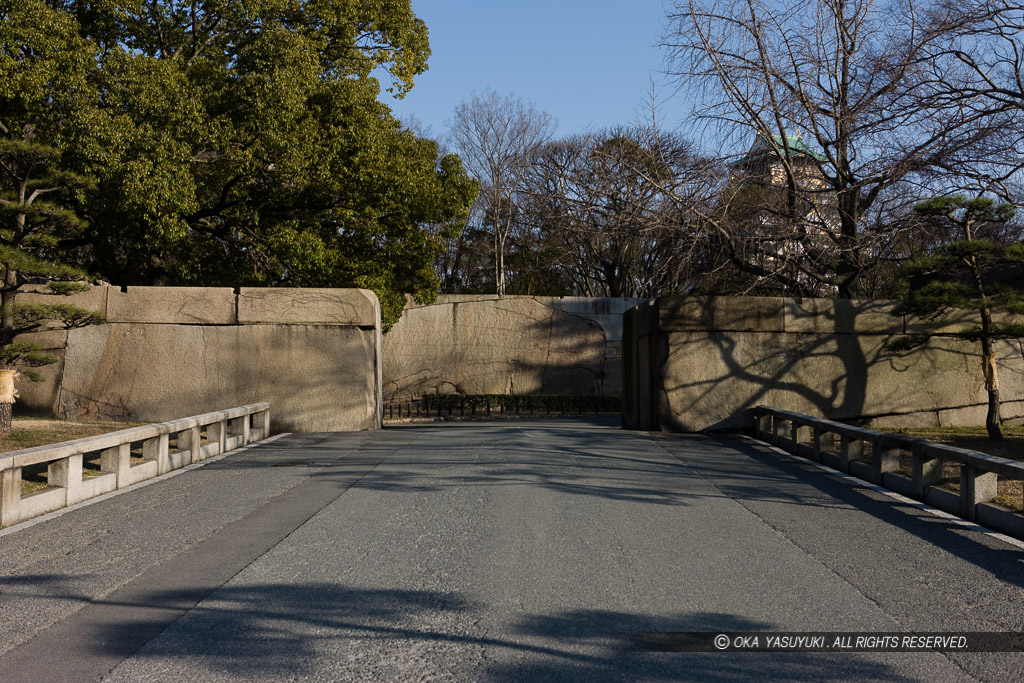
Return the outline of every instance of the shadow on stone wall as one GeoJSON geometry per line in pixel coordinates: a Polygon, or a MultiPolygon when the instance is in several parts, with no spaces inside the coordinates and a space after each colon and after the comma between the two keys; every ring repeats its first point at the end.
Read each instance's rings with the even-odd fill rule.
{"type": "MultiPolygon", "coordinates": [[[[761,404],[841,420],[881,425],[983,424],[987,396],[984,390],[978,345],[939,336],[909,352],[894,352],[885,345],[896,336],[922,329],[924,322],[892,315],[893,302],[727,298],[671,298],[659,300],[648,315],[651,319],[634,342],[647,357],[648,385],[626,389],[626,403],[645,404],[632,410],[647,417],[625,423],[682,432],[742,428],[752,423],[752,408],[761,404]]],[[[998,345],[999,365],[1005,420],[1024,418],[1024,354],[1018,339],[998,345]]],[[[948,332],[971,325],[969,316],[950,316],[933,324],[948,332]]]]}
{"type": "MultiPolygon", "coordinates": [[[[589,300],[593,313],[587,313],[587,300],[565,300],[540,297],[507,297],[447,301],[427,306],[411,306],[384,338],[384,396],[389,400],[401,400],[432,393],[615,395],[621,394],[621,321],[606,300],[589,300]],[[576,312],[560,310],[560,306],[576,312]]],[[[622,309],[625,300],[611,300],[622,309]]]]}

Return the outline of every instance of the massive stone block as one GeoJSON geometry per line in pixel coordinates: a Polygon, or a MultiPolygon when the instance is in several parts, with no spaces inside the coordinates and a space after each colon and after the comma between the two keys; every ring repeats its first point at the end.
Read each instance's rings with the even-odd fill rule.
{"type": "Polygon", "coordinates": [[[936,410],[976,404],[983,398],[977,354],[969,345],[942,340],[931,347],[902,355],[885,350],[886,335],[812,335],[714,332],[669,334],[664,384],[676,430],[689,431],[743,427],[750,423],[752,407],[762,404],[838,420],[930,413],[937,421],[936,410]]]}
{"type": "Polygon", "coordinates": [[[92,286],[85,292],[69,295],[61,295],[53,294],[45,285],[26,285],[19,292],[17,296],[17,303],[28,303],[63,304],[75,306],[106,315],[108,295],[109,291],[120,291],[115,288],[107,286],[92,286]]]}
{"type": "Polygon", "coordinates": [[[344,325],[372,328],[379,323],[379,303],[373,291],[357,289],[271,288],[241,288],[238,297],[238,323],[243,324],[299,324],[344,325]]]}
{"type": "MultiPolygon", "coordinates": [[[[778,335],[759,335],[757,345],[744,343],[737,335],[720,332],[693,331],[672,333],[667,336],[667,353],[663,364],[656,362],[648,366],[654,374],[652,380],[664,393],[671,422],[660,426],[676,431],[692,432],[707,429],[741,426],[749,410],[758,404],[767,403],[771,384],[764,379],[780,374],[786,354],[785,341],[778,335]]],[[[649,410],[658,414],[658,405],[650,405],[649,410]]]]}
{"type": "Polygon", "coordinates": [[[659,323],[661,331],[713,330],[718,331],[778,332],[784,332],[785,300],[780,298],[758,297],[747,298],[706,296],[702,297],[680,296],[671,296],[657,299],[659,323]]]}
{"type": "Polygon", "coordinates": [[[539,301],[556,309],[570,314],[597,322],[604,330],[607,343],[611,348],[620,349],[623,337],[623,313],[646,300],[637,298],[581,297],[538,297],[539,301]]]}
{"type": "MultiPolygon", "coordinates": [[[[630,340],[625,345],[634,357],[626,358],[626,367],[636,368],[638,379],[629,381],[626,411],[632,424],[682,431],[745,428],[751,424],[751,408],[761,404],[834,419],[889,426],[982,424],[988,399],[981,373],[980,345],[945,337],[935,337],[922,347],[899,353],[889,350],[886,343],[904,331],[902,316],[891,316],[892,302],[671,297],[654,302],[655,316],[645,315],[645,305],[634,309],[630,340]],[[774,330],[781,309],[786,332],[774,330]]],[[[996,343],[1003,417],[1009,423],[1024,421],[1024,341],[1008,340],[996,343]]]]}
{"type": "Polygon", "coordinates": [[[114,324],[70,331],[58,415],[69,419],[82,416],[160,421],[261,401],[270,401],[274,431],[326,431],[374,428],[378,423],[375,354],[375,331],[347,327],[303,325],[216,326],[114,324]]]}
{"type": "Polygon", "coordinates": [[[899,335],[904,333],[904,316],[893,314],[897,303],[890,301],[866,300],[806,299],[784,299],[784,328],[786,332],[822,334],[878,334],[899,335]]]}
{"type": "Polygon", "coordinates": [[[17,407],[19,414],[30,414],[48,417],[52,416],[56,410],[58,393],[64,366],[65,347],[68,334],[67,330],[48,330],[24,334],[18,337],[19,342],[37,344],[43,352],[57,359],[57,363],[33,368],[43,379],[39,382],[34,382],[24,375],[19,376],[16,381],[16,388],[18,392],[17,407]]]}
{"type": "Polygon", "coordinates": [[[156,287],[129,287],[123,292],[115,288],[108,288],[107,303],[107,318],[112,323],[194,324],[203,325],[228,325],[236,323],[234,290],[230,288],[156,287]]]}
{"type": "Polygon", "coordinates": [[[519,394],[542,393],[607,395],[621,392],[621,380],[612,387],[608,381],[608,364],[619,360],[606,358],[607,344],[605,333],[597,322],[558,310],[533,297],[507,297],[502,299],[467,297],[457,302],[407,308],[401,320],[383,337],[385,396],[399,398],[430,393],[506,393],[519,394]]]}

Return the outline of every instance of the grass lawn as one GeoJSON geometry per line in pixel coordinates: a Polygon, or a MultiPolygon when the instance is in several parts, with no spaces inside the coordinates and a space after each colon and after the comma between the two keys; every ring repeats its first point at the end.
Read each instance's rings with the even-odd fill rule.
{"type": "Polygon", "coordinates": [[[930,441],[947,444],[1014,460],[1024,460],[1024,426],[1005,426],[1001,427],[1005,439],[1000,442],[989,440],[984,426],[968,427],[935,427],[892,429],[885,430],[893,433],[904,434],[930,441]]]}
{"type": "MultiPolygon", "coordinates": [[[[38,446],[47,445],[139,426],[147,423],[141,422],[80,421],[28,418],[15,418],[12,425],[12,433],[6,437],[0,437],[0,453],[38,446]]],[[[47,465],[42,464],[22,469],[22,496],[47,488],[47,465]]],[[[98,456],[95,460],[83,463],[83,476],[93,476],[99,473],[99,461],[98,456]]]]}
{"type": "MultiPolygon", "coordinates": [[[[939,427],[888,429],[886,431],[963,448],[1018,461],[1024,461],[1024,426],[1004,426],[1002,430],[1004,438],[1001,442],[989,440],[984,426],[970,427],[939,427]]],[[[998,504],[1019,511],[1024,510],[1024,482],[1000,479],[998,486],[999,494],[995,500],[998,504]]],[[[943,487],[954,491],[959,490],[959,469],[957,465],[946,463],[943,469],[943,487]]],[[[905,466],[909,474],[909,457],[905,466]]]]}

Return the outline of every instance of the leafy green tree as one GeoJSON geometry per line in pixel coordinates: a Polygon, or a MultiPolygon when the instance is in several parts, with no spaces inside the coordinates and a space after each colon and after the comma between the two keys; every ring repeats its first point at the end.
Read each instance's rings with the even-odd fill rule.
{"type": "Polygon", "coordinates": [[[58,360],[42,352],[38,345],[18,340],[19,335],[45,327],[72,328],[102,322],[102,315],[68,304],[17,301],[26,284],[47,284],[49,293],[66,296],[87,289],[85,272],[61,262],[66,240],[79,238],[86,224],[76,209],[81,192],[90,186],[90,178],[68,170],[59,150],[42,139],[53,136],[69,113],[81,107],[81,97],[89,91],[85,76],[91,63],[89,47],[77,36],[73,20],[39,2],[24,1],[0,4],[0,435],[10,434],[12,406],[17,395],[14,382],[18,369],[33,382],[42,379],[33,369],[58,360]]]}
{"type": "MultiPolygon", "coordinates": [[[[368,287],[382,299],[385,324],[398,319],[407,291],[424,300],[435,295],[438,283],[431,266],[441,241],[436,225],[453,226],[464,220],[477,189],[455,156],[439,157],[436,144],[405,130],[380,100],[379,74],[387,75],[389,91],[400,98],[424,69],[429,52],[426,25],[412,13],[409,0],[289,0],[189,2],[121,0],[106,2],[55,0],[52,12],[91,53],[80,95],[86,102],[61,116],[52,141],[68,170],[93,179],[94,187],[80,196],[79,214],[88,222],[78,239],[65,245],[81,266],[118,284],[246,285],[368,287]]],[[[43,80],[56,98],[58,82],[43,80]]],[[[42,26],[40,33],[54,36],[57,28],[42,26]]],[[[13,17],[28,32],[29,18],[13,17]]],[[[32,52],[23,61],[39,61],[32,52]]]]}
{"type": "MultiPolygon", "coordinates": [[[[957,195],[934,198],[918,204],[914,210],[918,216],[947,230],[951,240],[938,245],[931,253],[910,263],[905,271],[909,279],[909,292],[899,308],[900,313],[915,313],[932,319],[952,309],[977,312],[980,324],[958,332],[954,337],[981,343],[983,372],[988,398],[986,426],[990,439],[1001,439],[1000,395],[994,344],[996,340],[1024,337],[1024,324],[998,321],[994,313],[1024,314],[1024,241],[1007,239],[998,232],[1014,216],[1015,208],[1012,204],[998,203],[988,198],[973,198],[957,195]]],[[[914,335],[898,339],[892,346],[897,349],[911,347],[924,342],[931,335],[914,335]]]]}

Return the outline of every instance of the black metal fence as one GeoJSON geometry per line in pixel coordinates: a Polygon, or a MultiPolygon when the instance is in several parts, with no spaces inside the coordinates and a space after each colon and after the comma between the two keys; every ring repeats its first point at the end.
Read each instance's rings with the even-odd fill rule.
{"type": "Polygon", "coordinates": [[[546,417],[621,414],[621,396],[529,395],[483,395],[437,394],[411,398],[403,401],[391,401],[385,405],[384,420],[421,419],[488,418],[542,416],[546,417]]]}

